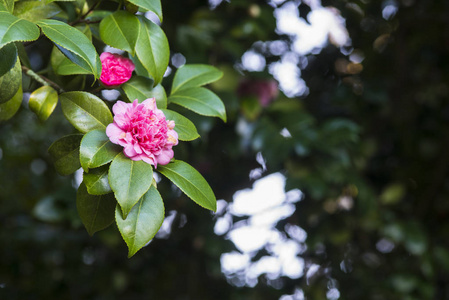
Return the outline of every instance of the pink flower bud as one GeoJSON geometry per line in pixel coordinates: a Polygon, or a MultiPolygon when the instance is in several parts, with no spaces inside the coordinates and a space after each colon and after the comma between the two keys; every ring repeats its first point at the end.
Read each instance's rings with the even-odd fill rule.
{"type": "Polygon", "coordinates": [[[112,109],[114,114],[114,122],[108,125],[106,129],[106,133],[112,143],[120,145],[124,147],[124,154],[132,160],[142,160],[157,167],[157,164],[163,165],[168,164],[174,155],[172,147],[178,144],[178,133],[173,129],[175,125],[174,121],[167,121],[163,112],[157,108],[155,98],[150,98],[139,104],[137,99],[132,103],[126,103],[118,100],[112,109]]]}
{"type": "Polygon", "coordinates": [[[100,79],[104,86],[109,87],[116,87],[126,82],[130,79],[135,68],[134,63],[129,59],[117,54],[113,54],[108,52],[104,52],[100,55],[100,59],[102,64],[102,70],[101,74],[100,79]]]}

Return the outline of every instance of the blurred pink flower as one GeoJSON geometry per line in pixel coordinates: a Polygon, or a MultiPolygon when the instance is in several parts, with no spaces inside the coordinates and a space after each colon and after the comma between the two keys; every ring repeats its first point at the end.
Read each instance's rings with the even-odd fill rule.
{"type": "Polygon", "coordinates": [[[109,87],[115,87],[120,85],[126,82],[130,79],[135,68],[134,64],[131,60],[120,55],[107,52],[103,52],[100,56],[100,58],[102,65],[102,70],[101,74],[100,79],[104,86],[109,87]]]}
{"type": "Polygon", "coordinates": [[[277,97],[279,93],[278,86],[277,82],[273,80],[260,80],[248,79],[241,82],[238,88],[237,93],[241,96],[256,96],[259,102],[262,107],[266,107],[277,97]]]}
{"type": "Polygon", "coordinates": [[[163,165],[168,164],[175,154],[171,147],[178,144],[178,134],[174,129],[175,125],[175,121],[167,121],[163,112],[157,108],[155,98],[149,98],[139,104],[137,99],[132,103],[126,103],[118,100],[112,109],[114,114],[114,122],[108,125],[106,129],[106,133],[112,143],[120,145],[124,147],[124,154],[132,160],[142,160],[152,165],[156,168],[158,164],[163,165]]]}

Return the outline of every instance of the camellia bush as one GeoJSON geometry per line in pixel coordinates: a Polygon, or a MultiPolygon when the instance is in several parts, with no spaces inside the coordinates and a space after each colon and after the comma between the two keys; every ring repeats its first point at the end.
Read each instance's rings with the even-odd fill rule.
{"type": "Polygon", "coordinates": [[[55,140],[48,150],[60,175],[69,175],[82,168],[83,180],[78,189],[76,198],[78,213],[90,236],[115,222],[128,248],[130,257],[149,242],[161,227],[165,215],[163,202],[153,172],[161,173],[197,204],[212,211],[216,211],[216,199],[212,190],[200,173],[186,162],[174,158],[173,148],[181,141],[191,141],[200,137],[194,125],[188,118],[168,108],[176,104],[201,115],[226,119],[225,107],[218,96],[203,86],[222,78],[222,72],[210,65],[185,65],[176,71],[168,95],[161,84],[168,66],[170,55],[169,43],[161,27],[146,17],[148,11],[163,21],[161,0],[101,1],[72,0],[68,1],[26,1],[0,0],[0,121],[4,122],[13,117],[21,107],[24,93],[30,93],[27,107],[44,123],[59,103],[65,117],[77,131],[55,140]],[[48,64],[39,70],[34,70],[26,48],[37,46],[50,48],[48,64]],[[121,97],[114,104],[102,98],[102,90],[119,89],[121,97]],[[120,54],[104,52],[106,46],[121,50],[120,54]],[[25,81],[38,83],[24,85],[25,81]]]}

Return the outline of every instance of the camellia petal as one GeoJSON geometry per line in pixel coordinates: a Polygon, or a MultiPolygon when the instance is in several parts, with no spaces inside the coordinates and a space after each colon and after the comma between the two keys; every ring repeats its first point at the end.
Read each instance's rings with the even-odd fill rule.
{"type": "Polygon", "coordinates": [[[119,138],[126,135],[126,134],[123,130],[114,123],[111,124],[106,127],[106,133],[107,135],[110,139],[112,143],[118,144],[119,138]]]}
{"type": "Polygon", "coordinates": [[[102,64],[102,70],[101,74],[100,79],[104,86],[109,87],[116,87],[126,82],[130,79],[135,68],[133,62],[129,59],[117,54],[113,54],[108,52],[104,52],[100,55],[100,59],[102,64]]]}
{"type": "Polygon", "coordinates": [[[163,165],[168,164],[174,155],[172,147],[178,144],[178,134],[174,129],[175,125],[174,121],[167,121],[163,112],[157,108],[156,102],[155,98],[149,98],[139,104],[138,99],[131,103],[127,103],[119,101],[113,106],[114,118],[114,122],[108,125],[106,129],[106,133],[112,143],[118,144],[124,147],[124,154],[132,160],[142,160],[156,167],[159,164],[163,165]]]}

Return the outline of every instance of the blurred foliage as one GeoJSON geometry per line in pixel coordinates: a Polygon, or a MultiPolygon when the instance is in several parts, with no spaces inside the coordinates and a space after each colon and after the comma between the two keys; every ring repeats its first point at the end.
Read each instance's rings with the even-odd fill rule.
{"type": "MultiPolygon", "coordinates": [[[[126,250],[112,229],[97,233],[91,239],[86,233],[76,212],[75,193],[71,180],[56,174],[46,150],[56,138],[69,131],[70,125],[55,113],[43,124],[26,107],[22,107],[16,118],[0,125],[0,196],[2,207],[0,214],[0,299],[276,299],[300,287],[308,299],[326,299],[326,293],[333,286],[339,290],[341,299],[449,299],[449,157],[446,152],[449,142],[449,105],[448,22],[449,4],[445,1],[394,1],[400,7],[395,15],[387,20],[381,17],[386,1],[323,1],[323,6],[331,5],[339,9],[346,22],[354,52],[363,55],[362,68],[351,65],[347,57],[333,45],[326,46],[319,54],[308,55],[308,66],[301,70],[310,92],[300,99],[289,99],[281,95],[267,107],[263,107],[250,96],[237,93],[239,81],[270,79],[268,73],[241,73],[234,68],[244,53],[257,41],[282,40],[288,41],[288,37],[276,35],[273,8],[264,1],[231,0],[210,11],[207,1],[193,0],[164,2],[164,27],[173,53],[181,53],[189,63],[212,63],[225,72],[225,78],[211,86],[224,102],[229,116],[226,124],[184,112],[197,126],[201,139],[175,147],[175,156],[190,161],[207,179],[220,199],[230,201],[237,190],[251,186],[248,173],[259,166],[255,158],[258,151],[267,159],[267,173],[281,172],[287,176],[287,189],[300,188],[305,194],[294,215],[281,222],[299,225],[307,232],[307,250],[303,255],[308,269],[313,263],[320,266],[315,275],[298,279],[281,278],[280,290],[263,283],[268,281],[262,277],[256,288],[236,287],[226,281],[220,270],[220,255],[233,249],[233,243],[213,234],[214,217],[199,210],[163,180],[158,186],[167,195],[166,212],[177,211],[169,239],[157,238],[130,260],[123,254],[126,250]],[[280,135],[285,128],[290,135],[280,135]]],[[[25,49],[44,60],[48,58],[46,49],[25,49]]],[[[300,4],[301,17],[307,16],[309,6],[300,4]]],[[[268,63],[280,59],[273,55],[266,58],[268,63]]]]}

